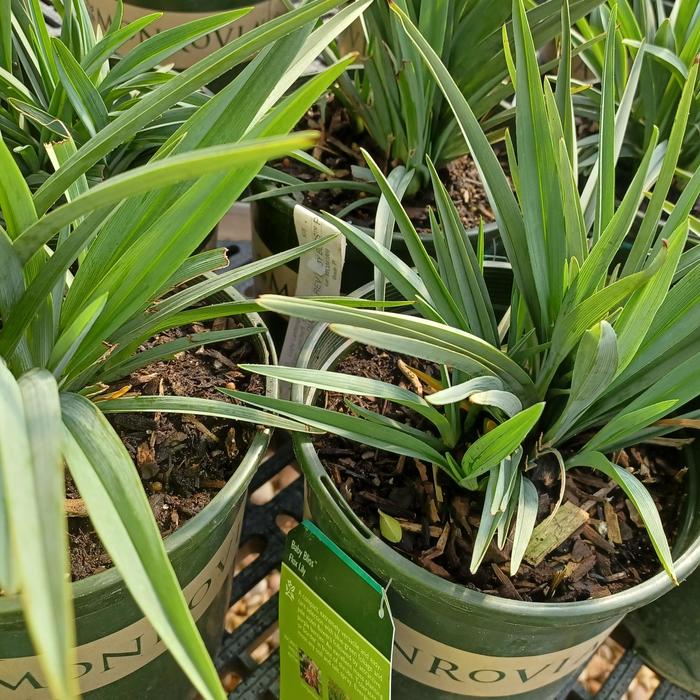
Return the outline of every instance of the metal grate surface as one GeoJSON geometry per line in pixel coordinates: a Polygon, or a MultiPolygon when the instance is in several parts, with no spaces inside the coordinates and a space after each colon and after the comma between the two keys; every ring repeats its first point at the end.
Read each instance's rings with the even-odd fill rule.
{"type": "MultiPolygon", "coordinates": [[[[260,664],[251,655],[251,650],[277,626],[277,594],[266,602],[233,633],[225,636],[221,650],[216,660],[218,670],[222,673],[232,671],[244,679],[229,696],[230,700],[279,700],[279,651],[274,651],[260,664]]],[[[300,477],[262,506],[249,503],[244,521],[242,547],[250,541],[264,542],[264,547],[254,562],[240,572],[234,580],[232,604],[239,600],[271,572],[279,567],[283,550],[285,536],[278,524],[279,513],[291,516],[297,521],[301,521],[303,510],[303,481],[300,477]]],[[[558,696],[557,700],[619,700],[624,697],[636,675],[644,664],[634,651],[628,649],[597,694],[593,695],[575,681],[558,696]]],[[[284,442],[261,466],[251,486],[251,493],[274,477],[287,465],[295,461],[289,442],[284,442]]],[[[694,696],[663,680],[653,695],[653,700],[694,700],[694,696]]]]}

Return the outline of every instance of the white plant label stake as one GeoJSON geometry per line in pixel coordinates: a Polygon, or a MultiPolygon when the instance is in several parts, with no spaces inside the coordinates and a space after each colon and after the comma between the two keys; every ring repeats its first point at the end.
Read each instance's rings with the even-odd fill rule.
{"type": "MultiPolygon", "coordinates": [[[[339,296],[347,240],[341,235],[337,235],[324,245],[300,257],[296,289],[296,296],[339,296]]],[[[297,236],[300,245],[334,234],[338,234],[338,230],[314,212],[300,205],[294,207],[294,219],[297,236]]],[[[281,365],[295,365],[299,353],[315,322],[292,317],[289,323],[279,360],[281,365]]],[[[280,386],[283,398],[288,398],[289,385],[285,383],[280,386]]]]}

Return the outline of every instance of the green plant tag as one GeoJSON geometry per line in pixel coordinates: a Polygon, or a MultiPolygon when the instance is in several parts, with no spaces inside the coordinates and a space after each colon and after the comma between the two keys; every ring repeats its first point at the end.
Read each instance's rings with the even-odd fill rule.
{"type": "Polygon", "coordinates": [[[280,700],[300,700],[304,698],[321,698],[325,700],[389,700],[391,693],[391,661],[394,633],[394,624],[383,588],[332,542],[311,522],[305,521],[288,534],[282,566],[279,600],[280,653],[280,700]]]}

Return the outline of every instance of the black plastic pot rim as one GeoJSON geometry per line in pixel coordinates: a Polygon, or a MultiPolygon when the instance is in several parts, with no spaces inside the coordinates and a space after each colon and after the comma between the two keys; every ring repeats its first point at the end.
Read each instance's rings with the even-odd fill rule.
{"type": "MultiPolygon", "coordinates": [[[[272,205],[289,211],[289,216],[293,218],[293,213],[294,207],[300,203],[287,193],[283,195],[273,196],[253,201],[252,204],[261,205],[272,205]]],[[[273,183],[266,180],[256,179],[254,182],[259,191],[270,191],[278,186],[273,183]]],[[[498,226],[497,222],[484,222],[484,235],[498,234],[498,226]]],[[[479,233],[479,227],[473,227],[465,230],[469,237],[477,237],[479,233]]],[[[431,241],[432,237],[430,234],[418,232],[419,237],[424,241],[431,241]]],[[[404,237],[400,231],[396,230],[393,235],[393,239],[399,241],[403,241],[404,237]]],[[[313,210],[320,216],[321,212],[317,210],[313,210]]],[[[359,227],[365,230],[370,230],[365,227],[359,227]]]]}
{"type": "MultiPolygon", "coordinates": [[[[593,617],[600,618],[620,616],[651,602],[674,588],[669,576],[663,571],[638,585],[607,597],[575,602],[553,603],[525,602],[503,598],[471,590],[465,586],[452,583],[423,569],[395,551],[372,532],[351,510],[328,476],[308,435],[295,433],[293,437],[296,452],[308,483],[325,508],[344,521],[360,542],[362,547],[383,560],[386,578],[392,578],[392,587],[408,589],[425,594],[426,590],[442,605],[449,605],[459,614],[472,614],[480,612],[538,627],[549,622],[553,624],[571,626],[588,621],[593,617]]],[[[700,564],[700,537],[696,537],[674,563],[679,581],[686,579],[700,564]]],[[[297,366],[307,367],[312,351],[327,328],[327,324],[317,324],[309,336],[300,353],[297,366]]],[[[301,403],[312,403],[316,392],[307,391],[303,385],[292,385],[292,400],[301,403]]]]}
{"type": "Polygon", "coordinates": [[[221,12],[233,9],[244,8],[253,5],[262,4],[266,0],[205,0],[203,3],[202,0],[128,0],[126,4],[146,9],[168,12],[199,13],[206,12],[221,12]]]}
{"type": "MultiPolygon", "coordinates": [[[[215,527],[226,514],[228,504],[244,497],[253,476],[268,449],[273,432],[272,428],[258,428],[241,462],[224,486],[214,497],[208,505],[173,533],[163,540],[168,554],[176,550],[191,538],[195,537],[205,529],[215,527]]],[[[111,590],[121,585],[123,580],[116,567],[104,571],[72,583],[73,599],[76,605],[82,600],[102,591],[106,594],[111,590]]],[[[0,595],[0,617],[7,618],[11,616],[19,618],[23,615],[19,596],[4,598],[0,595]]],[[[274,342],[266,330],[258,336],[267,355],[267,363],[272,364],[278,363],[274,342]]],[[[276,398],[278,394],[278,380],[268,378],[266,388],[267,395],[276,398]]],[[[265,327],[262,318],[256,313],[241,314],[248,319],[250,325],[256,327],[265,327]]],[[[228,288],[223,292],[237,300],[244,300],[243,296],[233,288],[228,288]]]]}

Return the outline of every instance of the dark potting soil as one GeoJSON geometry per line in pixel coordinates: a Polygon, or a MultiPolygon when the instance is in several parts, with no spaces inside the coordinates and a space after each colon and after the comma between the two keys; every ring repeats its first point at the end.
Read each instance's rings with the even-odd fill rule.
{"type": "MultiPolygon", "coordinates": [[[[333,170],[335,175],[331,178],[297,161],[287,158],[275,165],[303,181],[314,182],[332,179],[353,179],[352,166],[367,167],[360,148],[367,150],[386,173],[397,164],[388,162],[384,154],[379,153],[366,133],[358,133],[353,129],[345,109],[331,97],[322,119],[320,109],[314,107],[298,125],[298,129],[314,129],[321,132],[321,137],[313,152],[314,157],[333,170]]],[[[470,155],[455,160],[440,170],[441,179],[458,209],[461,220],[467,229],[478,227],[481,220],[488,224],[495,219],[475,164],[470,155]]],[[[303,205],[311,209],[338,214],[346,207],[369,195],[355,190],[332,189],[304,193],[303,205]]],[[[432,187],[429,185],[413,197],[405,197],[403,203],[417,229],[421,232],[430,231],[427,209],[435,206],[432,187]]],[[[358,225],[372,226],[375,218],[376,203],[355,209],[343,218],[358,225]]]]}
{"type": "MultiPolygon", "coordinates": [[[[524,561],[515,577],[509,576],[510,539],[500,551],[493,543],[475,575],[470,574],[469,565],[483,502],[483,493],[463,490],[438,469],[435,483],[431,466],[327,434],[315,438],[317,452],[337,488],[358,516],[379,536],[379,510],[399,520],[404,534],[399,544],[391,546],[414,563],[443,578],[483,592],[507,598],[536,602],[567,602],[607,596],[633,586],[657,573],[661,568],[649,538],[633,505],[613,482],[591,470],[575,469],[568,472],[564,502],[586,511],[590,519],[535,567],[524,561]]],[[[681,453],[672,449],[647,446],[618,452],[613,459],[639,477],[650,491],[659,510],[669,541],[673,542],[679,526],[686,469],[678,464],[681,453]]],[[[437,378],[436,367],[369,347],[359,347],[338,365],[338,372],[384,380],[415,391],[415,378],[401,369],[402,362],[437,378]]],[[[559,494],[560,483],[557,465],[544,463],[528,473],[540,493],[538,524],[550,514],[559,494]]],[[[422,418],[408,409],[382,400],[352,397],[358,405],[404,423],[423,428],[422,418]]],[[[328,392],[319,399],[327,408],[347,412],[342,395],[328,392]]]]}
{"type": "MultiPolygon", "coordinates": [[[[237,468],[255,432],[255,426],[218,418],[164,413],[109,414],[109,420],[121,438],[140,473],[144,489],[163,537],[172,533],[207,506],[237,468]]],[[[180,353],[171,360],[152,363],[111,386],[104,395],[127,388],[129,395],[169,395],[229,400],[215,388],[225,387],[258,393],[264,393],[263,379],[238,370],[239,363],[260,361],[259,354],[251,340],[243,338],[180,353]]],[[[83,504],[72,480],[66,476],[66,509],[68,513],[71,568],[73,580],[79,580],[110,567],[112,563],[86,516],[83,504]]],[[[232,319],[223,319],[208,326],[198,324],[165,332],[143,345],[143,349],[211,328],[219,330],[239,325],[232,319]]]]}

